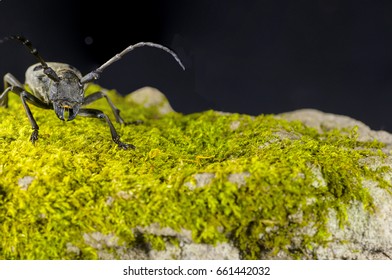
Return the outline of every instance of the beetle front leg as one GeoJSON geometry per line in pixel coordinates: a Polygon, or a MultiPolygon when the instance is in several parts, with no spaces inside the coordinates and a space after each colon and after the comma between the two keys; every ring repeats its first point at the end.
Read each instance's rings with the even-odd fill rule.
{"type": "Polygon", "coordinates": [[[23,106],[26,112],[28,118],[32,126],[33,131],[30,137],[30,141],[34,144],[37,139],[38,141],[38,133],[39,127],[36,122],[34,118],[28,105],[27,106],[26,98],[28,98],[28,93],[24,91],[22,91],[20,95],[23,106]]]}
{"type": "Polygon", "coordinates": [[[121,124],[140,124],[141,122],[142,121],[126,122],[124,121],[120,115],[120,110],[118,109],[107,95],[107,94],[101,91],[99,91],[89,95],[84,99],[83,106],[87,105],[93,102],[102,98],[105,98],[111,108],[117,122],[121,124]]]}
{"type": "Polygon", "coordinates": [[[50,105],[43,102],[33,95],[22,88],[18,86],[10,86],[5,90],[0,98],[1,99],[4,95],[8,95],[9,92],[12,92],[20,96],[23,106],[25,110],[30,123],[32,127],[33,131],[30,137],[30,140],[33,144],[38,138],[38,133],[39,127],[36,122],[27,103],[27,101],[32,104],[38,107],[45,109],[50,109],[51,107],[50,105]]]}
{"type": "Polygon", "coordinates": [[[84,100],[83,105],[83,106],[87,105],[93,102],[102,98],[105,98],[111,108],[117,122],[123,124],[125,124],[125,121],[121,118],[120,114],[120,110],[116,107],[110,99],[104,92],[100,91],[88,95],[84,100]]]}
{"type": "Polygon", "coordinates": [[[4,91],[0,96],[0,106],[8,108],[8,94],[10,90],[9,88],[12,86],[16,86],[22,88],[23,88],[23,86],[12,74],[8,73],[6,75],[5,74],[3,79],[4,83],[4,91]]]}
{"type": "Polygon", "coordinates": [[[105,120],[109,126],[112,137],[112,140],[117,144],[119,148],[126,149],[130,148],[135,150],[135,146],[131,144],[127,144],[120,141],[120,138],[112,123],[106,114],[99,110],[86,108],[82,108],[81,110],[80,108],[78,115],[81,116],[86,117],[90,117],[102,119],[106,119],[105,120]]]}

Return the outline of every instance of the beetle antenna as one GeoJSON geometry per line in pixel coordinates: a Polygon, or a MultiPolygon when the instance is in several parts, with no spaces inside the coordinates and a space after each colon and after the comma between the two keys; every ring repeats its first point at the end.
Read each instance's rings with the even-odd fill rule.
{"type": "Polygon", "coordinates": [[[30,51],[31,54],[34,55],[41,65],[44,70],[44,74],[48,76],[51,80],[58,82],[60,80],[55,71],[50,67],[47,64],[44,60],[39,54],[37,50],[32,44],[29,40],[22,36],[17,35],[13,35],[11,36],[7,36],[0,40],[0,43],[2,43],[9,40],[16,40],[20,42],[26,46],[30,51]]]}
{"type": "Polygon", "coordinates": [[[103,64],[98,68],[85,75],[81,80],[80,82],[83,84],[91,82],[91,81],[99,79],[100,74],[109,66],[113,63],[119,60],[126,54],[132,51],[137,48],[146,46],[161,49],[172,55],[177,62],[181,67],[184,71],[186,69],[185,68],[181,61],[175,53],[170,49],[162,45],[156,43],[148,42],[140,42],[129,46],[121,52],[117,54],[103,64]]]}

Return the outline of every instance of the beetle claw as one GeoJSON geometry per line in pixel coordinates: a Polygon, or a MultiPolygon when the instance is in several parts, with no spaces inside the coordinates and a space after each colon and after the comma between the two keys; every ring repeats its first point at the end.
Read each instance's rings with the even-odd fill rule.
{"type": "Polygon", "coordinates": [[[38,130],[34,130],[31,135],[30,137],[30,141],[34,144],[37,139],[38,141],[38,130]]]}
{"type": "Polygon", "coordinates": [[[122,142],[118,142],[120,143],[117,143],[119,148],[126,150],[129,149],[133,149],[137,148],[135,146],[131,144],[127,144],[122,142]]]}

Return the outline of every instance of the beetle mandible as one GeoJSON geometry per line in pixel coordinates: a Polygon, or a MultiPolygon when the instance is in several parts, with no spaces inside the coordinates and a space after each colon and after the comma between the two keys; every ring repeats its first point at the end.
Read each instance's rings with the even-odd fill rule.
{"type": "Polygon", "coordinates": [[[121,142],[118,134],[108,116],[100,110],[82,107],[102,98],[105,98],[113,113],[117,122],[121,124],[125,124],[124,120],[120,117],[120,111],[103,91],[99,91],[91,94],[85,97],[85,92],[86,84],[99,79],[100,75],[108,66],[122,58],[126,54],[136,48],[146,46],[161,49],[171,54],[184,71],[185,68],[181,61],[173,51],[162,45],[150,42],[140,42],[129,46],[96,69],[83,76],[76,68],[65,63],[49,62],[45,62],[31,42],[22,36],[9,36],[0,40],[1,43],[7,40],[17,40],[26,46],[39,62],[29,67],[26,72],[26,78],[25,83],[32,92],[27,91],[23,86],[12,74],[8,73],[4,76],[4,90],[0,97],[0,106],[8,107],[8,93],[13,92],[19,96],[33,130],[30,140],[33,144],[38,138],[38,132],[39,128],[30,110],[28,103],[44,109],[53,109],[60,120],[65,121],[67,116],[67,121],[71,121],[77,116],[90,117],[103,119],[108,123],[113,141],[122,149],[135,148],[132,144],[128,144],[121,142]]]}

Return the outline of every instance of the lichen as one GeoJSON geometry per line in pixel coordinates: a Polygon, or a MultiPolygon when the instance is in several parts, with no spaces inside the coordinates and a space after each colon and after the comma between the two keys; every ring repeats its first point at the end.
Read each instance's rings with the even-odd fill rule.
{"type": "MultiPolygon", "coordinates": [[[[390,183],[383,178],[388,167],[370,168],[361,162],[368,157],[384,158],[382,142],[358,142],[356,129],[346,130],[329,130],[321,133],[297,121],[291,122],[269,115],[251,116],[240,114],[228,114],[212,111],[184,115],[174,112],[163,115],[156,108],[137,105],[110,90],[109,94],[126,121],[142,120],[143,124],[124,126],[114,123],[123,141],[135,145],[137,150],[120,150],[111,140],[108,126],[100,120],[79,117],[71,122],[61,122],[52,111],[31,107],[40,128],[39,140],[33,145],[29,141],[31,129],[21,103],[16,96],[10,96],[9,108],[0,108],[0,259],[74,259],[121,258],[132,250],[163,250],[168,243],[178,247],[181,232],[190,232],[193,242],[216,245],[228,242],[235,245],[244,259],[258,259],[263,252],[277,253],[282,250],[295,258],[309,258],[313,247],[328,244],[331,235],[326,226],[330,209],[336,211],[341,227],[348,226],[347,207],[354,201],[359,201],[367,211],[372,212],[374,207],[371,195],[362,185],[363,180],[374,180],[380,187],[390,190],[390,183]],[[151,224],[180,234],[162,235],[137,229],[151,228],[151,224]],[[20,187],[22,178],[33,178],[26,187],[20,187]],[[199,174],[211,174],[202,185],[199,174]],[[293,241],[303,250],[293,249],[293,241]]],[[[112,118],[109,105],[103,100],[90,106],[105,111],[112,118]]]]}

